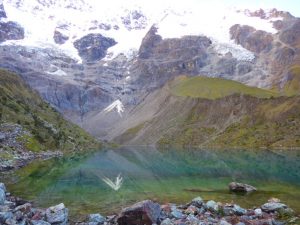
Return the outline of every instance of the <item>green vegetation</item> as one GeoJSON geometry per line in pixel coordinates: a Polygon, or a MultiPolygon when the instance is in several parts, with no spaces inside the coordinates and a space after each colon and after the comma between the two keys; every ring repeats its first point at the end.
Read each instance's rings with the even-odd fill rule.
{"type": "Polygon", "coordinates": [[[216,148],[244,148],[248,149],[257,148],[300,148],[300,98],[296,96],[265,99],[258,99],[250,96],[241,98],[237,95],[233,95],[222,99],[214,100],[198,100],[192,109],[188,109],[189,113],[185,120],[172,131],[168,132],[157,142],[159,146],[165,148],[169,146],[198,146],[216,148]]]}
{"type": "Polygon", "coordinates": [[[243,94],[261,98],[266,98],[278,96],[279,94],[276,92],[248,86],[235,81],[218,78],[211,78],[202,76],[193,77],[189,78],[185,77],[181,77],[174,81],[173,86],[171,83],[171,93],[177,96],[181,96],[197,98],[214,99],[220,98],[234,94],[243,94]]]}
{"type": "Polygon", "coordinates": [[[140,124],[134,127],[127,130],[120,136],[115,139],[118,143],[123,143],[129,140],[130,140],[136,136],[140,130],[144,127],[145,123],[141,123],[143,124],[140,124]]]}
{"type": "MultiPolygon", "coordinates": [[[[219,148],[300,148],[300,99],[298,96],[290,97],[279,97],[276,92],[246,86],[237,82],[216,78],[198,77],[188,78],[184,77],[180,77],[170,85],[171,93],[177,96],[183,96],[192,97],[195,103],[191,108],[187,109],[189,112],[183,122],[174,129],[166,132],[157,144],[161,147],[174,146],[197,146],[219,148]]],[[[293,80],[289,87],[288,95],[295,95],[296,91],[300,89],[296,84],[300,84],[293,80]]],[[[300,75],[300,67],[295,67],[291,70],[295,77],[300,75]]]]}
{"type": "Polygon", "coordinates": [[[289,79],[286,83],[283,89],[284,94],[288,96],[299,95],[300,93],[300,66],[298,65],[294,65],[296,66],[292,66],[289,71],[289,75],[290,75],[289,79]]]}
{"type": "Polygon", "coordinates": [[[37,152],[47,150],[78,151],[98,148],[101,146],[97,141],[78,126],[66,121],[58,112],[47,103],[42,100],[39,95],[28,87],[19,76],[1,69],[0,71],[0,124],[5,123],[20,124],[24,130],[28,131],[30,135],[25,135],[19,138],[19,139],[29,151],[37,152]]]}

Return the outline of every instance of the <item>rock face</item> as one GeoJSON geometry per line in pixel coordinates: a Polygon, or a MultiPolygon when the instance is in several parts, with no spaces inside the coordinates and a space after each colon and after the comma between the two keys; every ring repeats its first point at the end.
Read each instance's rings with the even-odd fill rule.
{"type": "Polygon", "coordinates": [[[131,73],[136,74],[140,74],[136,81],[137,85],[141,85],[150,90],[155,88],[160,87],[173,77],[180,74],[198,74],[201,68],[208,64],[208,49],[212,43],[210,39],[204,36],[185,36],[181,38],[164,39],[156,33],[158,29],[153,25],[144,38],[140,47],[138,54],[138,58],[136,62],[132,67],[131,73]]]}
{"type": "Polygon", "coordinates": [[[8,18],[7,17],[3,4],[3,3],[0,3],[0,19],[4,18],[8,18]]]}
{"type": "Polygon", "coordinates": [[[256,188],[250,185],[241,183],[233,182],[229,184],[229,190],[233,192],[252,192],[257,190],[256,188]]]}
{"type": "Polygon", "coordinates": [[[17,40],[24,39],[24,29],[18,24],[14,22],[10,21],[8,22],[0,22],[0,43],[5,41],[8,40],[17,40]]]}
{"type": "Polygon", "coordinates": [[[68,220],[68,209],[66,208],[65,207],[63,203],[60,204],[52,207],[51,207],[46,210],[46,221],[50,223],[50,224],[63,225],[67,224],[68,220]]]}
{"type": "Polygon", "coordinates": [[[298,18],[294,20],[289,27],[282,31],[282,32],[279,37],[281,41],[289,45],[296,46],[294,45],[299,45],[300,41],[300,19],[298,18]]]}
{"type": "Polygon", "coordinates": [[[55,29],[53,38],[55,42],[55,43],[60,44],[64,44],[69,38],[69,37],[61,33],[60,31],[56,30],[55,29]]]}
{"type": "Polygon", "coordinates": [[[141,202],[137,203],[130,207],[124,209],[119,216],[118,215],[117,221],[119,225],[151,225],[157,223],[161,210],[160,205],[149,200],[146,200],[141,202]]]}
{"type": "Polygon", "coordinates": [[[100,34],[89,34],[74,42],[74,46],[78,51],[80,56],[85,60],[89,62],[96,61],[101,59],[105,57],[107,49],[113,46],[117,43],[114,39],[107,37],[105,37],[100,34]]]}
{"type": "Polygon", "coordinates": [[[272,35],[264,31],[258,30],[256,30],[252,27],[246,25],[242,26],[238,24],[236,24],[230,28],[230,35],[231,39],[235,40],[236,42],[237,43],[241,45],[245,48],[251,51],[256,53],[260,53],[263,51],[269,51],[272,47],[272,43],[273,39],[272,35]]]}

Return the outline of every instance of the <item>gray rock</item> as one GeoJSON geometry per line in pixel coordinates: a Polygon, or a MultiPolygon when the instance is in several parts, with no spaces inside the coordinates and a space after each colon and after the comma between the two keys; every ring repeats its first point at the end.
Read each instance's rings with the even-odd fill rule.
{"type": "Polygon", "coordinates": [[[6,220],[5,223],[7,225],[17,225],[18,224],[16,220],[12,218],[10,218],[6,220]]]}
{"type": "Polygon", "coordinates": [[[9,219],[13,218],[13,213],[11,212],[0,212],[0,224],[4,224],[5,221],[9,219]]]}
{"type": "Polygon", "coordinates": [[[184,214],[180,211],[178,209],[174,209],[173,211],[172,209],[171,216],[174,217],[176,219],[180,219],[184,218],[184,214]]]}
{"type": "Polygon", "coordinates": [[[236,182],[231,182],[229,185],[229,190],[233,192],[250,192],[258,190],[254,187],[250,185],[236,182]]]}
{"type": "Polygon", "coordinates": [[[238,205],[235,204],[233,207],[233,210],[236,215],[241,215],[239,216],[244,215],[247,213],[247,210],[243,208],[242,208],[238,205]]]}
{"type": "Polygon", "coordinates": [[[270,202],[271,203],[266,203],[261,206],[261,209],[266,212],[270,212],[277,211],[281,209],[286,209],[287,207],[286,205],[282,203],[270,202]]]}
{"type": "Polygon", "coordinates": [[[6,199],[6,195],[4,190],[2,189],[0,189],[0,205],[3,205],[5,203],[6,199]]]}
{"type": "Polygon", "coordinates": [[[218,210],[218,205],[215,201],[211,200],[207,202],[206,205],[206,206],[209,210],[216,211],[218,210]]]}
{"type": "Polygon", "coordinates": [[[262,216],[262,210],[259,208],[258,208],[254,210],[255,215],[259,217],[262,216]]]}
{"type": "Polygon", "coordinates": [[[190,215],[186,218],[189,222],[189,224],[194,225],[198,225],[199,223],[199,219],[197,219],[194,215],[190,215]]]}
{"type": "Polygon", "coordinates": [[[25,204],[18,206],[15,208],[15,211],[21,211],[21,212],[26,214],[30,212],[31,210],[31,204],[29,203],[25,203],[25,204]]]}
{"type": "Polygon", "coordinates": [[[173,225],[174,223],[170,220],[172,219],[167,218],[165,219],[161,222],[161,225],[173,225]]]}
{"type": "Polygon", "coordinates": [[[231,223],[229,223],[225,220],[221,220],[219,224],[222,225],[231,225],[231,223]]]}
{"type": "Polygon", "coordinates": [[[18,221],[22,220],[24,216],[23,215],[21,211],[17,211],[16,213],[15,211],[15,217],[17,221],[18,221]]]}
{"type": "Polygon", "coordinates": [[[0,183],[0,189],[1,189],[5,192],[6,192],[6,188],[4,183],[0,183]]]}
{"type": "Polygon", "coordinates": [[[33,220],[31,221],[32,225],[51,225],[51,224],[45,221],[41,220],[33,220]]]}
{"type": "Polygon", "coordinates": [[[194,198],[191,203],[191,205],[193,205],[200,208],[203,204],[204,203],[203,199],[199,196],[195,198],[194,198]]]}
{"type": "Polygon", "coordinates": [[[159,217],[161,212],[161,208],[159,204],[155,203],[150,200],[144,200],[146,201],[139,202],[133,205],[122,210],[117,219],[117,223],[120,225],[134,224],[136,225],[153,224],[157,223],[159,217]]]}
{"type": "Polygon", "coordinates": [[[105,218],[103,216],[99,214],[90,214],[89,217],[89,222],[104,223],[105,222],[105,218]]]}
{"type": "Polygon", "coordinates": [[[46,221],[50,223],[50,224],[61,225],[66,225],[68,220],[68,210],[62,202],[61,204],[54,206],[51,207],[46,210],[46,221]]]}

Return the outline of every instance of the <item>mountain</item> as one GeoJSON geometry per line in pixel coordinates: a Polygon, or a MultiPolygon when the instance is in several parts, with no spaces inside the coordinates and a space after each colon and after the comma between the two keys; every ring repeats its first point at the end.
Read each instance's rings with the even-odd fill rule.
{"type": "Polygon", "coordinates": [[[79,127],[65,120],[60,113],[40,98],[36,92],[31,90],[27,84],[17,75],[13,73],[4,70],[0,70],[0,156],[6,158],[22,158],[24,155],[34,153],[38,154],[45,152],[51,153],[56,151],[68,153],[81,151],[85,151],[92,149],[99,148],[101,144],[79,127]]]}
{"type": "MultiPolygon", "coordinates": [[[[300,19],[287,12],[275,9],[265,10],[253,10],[231,7],[220,4],[219,7],[190,0],[175,4],[171,1],[165,1],[158,6],[147,1],[130,0],[125,2],[114,0],[104,4],[98,1],[78,0],[59,1],[45,0],[37,0],[29,2],[22,0],[4,0],[0,7],[0,27],[6,32],[0,32],[0,66],[20,74],[24,80],[67,119],[77,124],[98,138],[123,143],[128,142],[138,131],[146,121],[161,121],[157,116],[158,111],[170,110],[179,115],[181,109],[174,105],[172,110],[165,104],[166,98],[175,102],[184,97],[186,114],[195,106],[189,103],[199,97],[215,102],[221,101],[218,97],[222,99],[232,99],[231,94],[239,94],[252,96],[243,98],[241,104],[246,104],[254,98],[268,97],[279,98],[299,96],[300,88],[299,70],[300,60],[299,48],[300,38],[299,31],[300,19]],[[188,77],[197,77],[193,80],[188,79],[171,88],[170,82],[174,85],[183,74],[188,77]]],[[[162,135],[160,128],[156,127],[153,131],[162,135]]],[[[149,141],[144,141],[153,144],[159,140],[149,141]]]]}

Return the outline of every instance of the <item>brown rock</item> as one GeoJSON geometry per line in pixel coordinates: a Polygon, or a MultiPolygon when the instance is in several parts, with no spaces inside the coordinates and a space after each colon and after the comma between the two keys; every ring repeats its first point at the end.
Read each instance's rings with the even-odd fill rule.
{"type": "Polygon", "coordinates": [[[144,200],[146,201],[139,202],[129,207],[124,209],[120,214],[117,219],[117,223],[120,225],[151,225],[157,223],[161,210],[161,208],[159,204],[155,203],[150,200],[144,200]]]}

